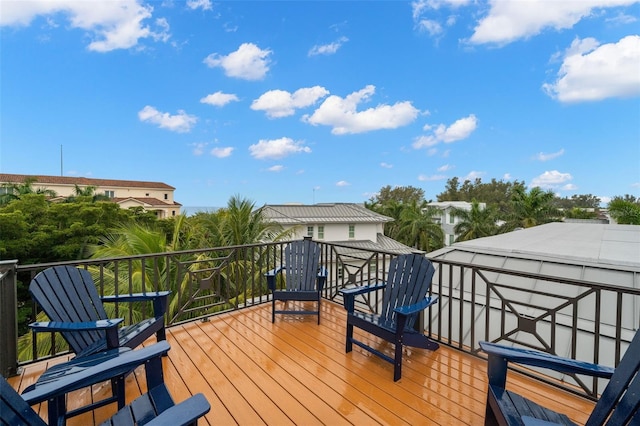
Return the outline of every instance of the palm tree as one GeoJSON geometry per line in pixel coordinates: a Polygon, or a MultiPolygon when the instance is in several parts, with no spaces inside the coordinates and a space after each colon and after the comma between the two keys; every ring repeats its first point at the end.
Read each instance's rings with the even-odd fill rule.
{"type": "Polygon", "coordinates": [[[454,227],[454,233],[459,236],[455,241],[465,241],[483,237],[495,235],[498,228],[496,223],[497,209],[493,206],[488,206],[484,209],[480,208],[480,203],[474,199],[471,204],[471,209],[467,210],[456,208],[452,208],[452,215],[461,219],[454,227]]]}
{"type": "Polygon", "coordinates": [[[254,203],[247,199],[240,198],[237,194],[229,199],[226,209],[219,211],[221,216],[220,225],[220,235],[224,246],[228,246],[249,244],[261,241],[275,241],[284,237],[281,226],[273,222],[266,220],[263,214],[263,207],[256,209],[254,203]]]}
{"type": "Polygon", "coordinates": [[[417,249],[429,252],[443,247],[444,243],[444,233],[441,227],[434,222],[433,218],[438,215],[437,209],[428,206],[425,200],[421,202],[413,201],[409,204],[404,204],[400,217],[401,218],[400,237],[399,241],[417,249]]]}
{"type": "Polygon", "coordinates": [[[404,206],[402,203],[395,200],[391,200],[383,205],[377,207],[374,211],[394,219],[393,221],[385,225],[384,230],[386,235],[391,238],[398,240],[400,237],[400,231],[402,227],[402,219],[401,217],[404,206]]]}
{"type": "Polygon", "coordinates": [[[614,197],[609,203],[608,207],[611,217],[619,224],[629,224],[640,225],[640,204],[618,197],[614,197]]]}
{"type": "Polygon", "coordinates": [[[538,187],[534,187],[527,193],[523,187],[515,187],[512,194],[511,203],[512,211],[508,220],[503,227],[503,231],[510,231],[519,227],[527,228],[559,220],[560,212],[552,205],[555,195],[550,191],[544,191],[538,187]]]}

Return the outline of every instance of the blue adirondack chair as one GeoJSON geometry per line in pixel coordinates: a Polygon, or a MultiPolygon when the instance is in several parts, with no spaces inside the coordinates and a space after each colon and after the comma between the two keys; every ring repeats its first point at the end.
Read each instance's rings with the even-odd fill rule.
{"type": "Polygon", "coordinates": [[[540,367],[569,374],[579,374],[610,379],[584,426],[608,426],[640,425],[640,331],[635,334],[620,363],[615,370],[609,367],[560,357],[546,353],[526,349],[509,347],[487,342],[480,342],[480,346],[488,355],[488,374],[489,382],[485,421],[485,425],[519,425],[523,426],[564,425],[575,425],[566,415],[555,412],[523,397],[514,392],[505,389],[508,361],[523,365],[540,367]]]}
{"type": "Polygon", "coordinates": [[[35,276],[28,287],[32,297],[39,305],[49,318],[51,322],[36,322],[29,325],[36,332],[60,332],[69,345],[70,349],[79,357],[88,356],[104,350],[121,346],[135,348],[155,333],[158,341],[165,340],[164,316],[166,311],[169,291],[151,292],[100,297],[91,274],[86,270],[70,266],[58,266],[46,269],[35,276]],[[103,302],[151,302],[153,307],[153,317],[131,325],[119,327],[123,319],[108,319],[103,302]]]}
{"type": "Polygon", "coordinates": [[[76,362],[73,366],[65,365],[58,369],[56,374],[51,374],[44,380],[40,380],[33,386],[26,389],[21,396],[12,388],[4,378],[0,378],[0,424],[13,425],[42,426],[47,424],[28,406],[48,401],[48,425],[64,425],[69,417],[89,410],[83,408],[70,412],[66,411],[66,394],[73,391],[110,379],[119,381],[124,389],[124,377],[129,371],[144,363],[148,391],[128,405],[124,405],[124,392],[117,396],[119,411],[104,425],[164,424],[174,426],[191,424],[195,425],[198,419],[210,410],[210,406],[203,394],[197,394],[176,405],[164,383],[161,358],[171,347],[164,341],[138,350],[132,350],[128,348],[119,348],[108,351],[110,355],[97,354],[86,358],[82,364],[76,362]],[[87,362],[88,358],[93,358],[94,362],[87,362]]]}
{"type": "Polygon", "coordinates": [[[265,273],[269,290],[272,292],[272,322],[275,322],[275,314],[292,314],[317,315],[319,325],[320,323],[321,293],[327,278],[327,270],[320,265],[320,245],[308,239],[288,243],[284,253],[284,264],[265,273]],[[294,310],[290,309],[276,310],[276,301],[286,302],[292,301],[316,302],[317,310],[294,310]],[[284,270],[285,285],[284,289],[277,289],[276,278],[284,270]]]}
{"type": "Polygon", "coordinates": [[[351,352],[353,343],[378,356],[394,365],[394,381],[398,381],[401,377],[403,345],[432,350],[438,349],[439,345],[430,339],[420,331],[415,330],[414,326],[420,313],[428,307],[437,302],[437,296],[427,296],[435,269],[429,260],[425,256],[417,254],[405,254],[392,259],[390,263],[386,283],[358,287],[341,290],[344,300],[344,305],[347,312],[346,341],[346,353],[351,352]],[[363,342],[356,340],[353,336],[354,326],[395,344],[394,358],[389,356],[363,342]],[[381,289],[384,291],[380,314],[366,313],[355,310],[355,297],[381,289]]]}

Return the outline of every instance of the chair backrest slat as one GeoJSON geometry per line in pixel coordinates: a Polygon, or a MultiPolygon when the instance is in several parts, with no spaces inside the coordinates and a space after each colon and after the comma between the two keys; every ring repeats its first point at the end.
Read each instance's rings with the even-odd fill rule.
{"type": "Polygon", "coordinates": [[[606,425],[617,425],[636,424],[631,420],[640,418],[640,331],[637,331],[632,341],[628,347],[620,363],[616,368],[614,373],[600,398],[585,426],[606,425]]]}
{"type": "MultiPolygon", "coordinates": [[[[107,316],[90,273],[86,270],[68,266],[56,266],[45,270],[36,275],[30,284],[29,290],[34,300],[36,300],[51,321],[72,322],[83,322],[107,319],[107,316]]],[[[62,333],[72,350],[77,353],[102,338],[101,334],[96,331],[87,331],[85,332],[62,333]]]]}
{"type": "Polygon", "coordinates": [[[320,246],[316,243],[310,240],[302,240],[290,243],[285,249],[285,265],[286,287],[287,291],[317,291],[316,286],[320,257],[320,246]]]}
{"type": "MultiPolygon", "coordinates": [[[[416,254],[404,254],[393,259],[390,263],[387,278],[387,287],[385,288],[381,310],[380,314],[383,321],[394,321],[394,309],[400,306],[405,306],[417,303],[426,297],[430,287],[435,268],[431,263],[424,255],[416,254]]],[[[411,329],[417,319],[417,315],[409,317],[406,327],[411,329]]]]}

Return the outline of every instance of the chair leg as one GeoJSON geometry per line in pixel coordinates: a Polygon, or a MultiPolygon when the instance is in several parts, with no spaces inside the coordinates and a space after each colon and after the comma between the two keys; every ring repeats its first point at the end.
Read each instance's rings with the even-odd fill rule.
{"type": "Polygon", "coordinates": [[[488,396],[487,398],[485,414],[485,421],[484,425],[487,426],[498,426],[499,424],[494,412],[491,406],[490,401],[488,396]]]}
{"type": "Polygon", "coordinates": [[[402,342],[396,342],[395,346],[394,367],[394,381],[398,381],[401,377],[402,361],[402,355],[403,347],[402,342]]]}
{"type": "Polygon", "coordinates": [[[275,310],[276,308],[275,303],[275,299],[272,298],[272,323],[276,322],[275,321],[275,310]]]}
{"type": "Polygon", "coordinates": [[[65,394],[48,400],[48,425],[65,425],[66,423],[65,414],[66,416],[66,409],[65,394]]]}
{"type": "Polygon", "coordinates": [[[116,377],[111,379],[112,394],[117,397],[117,402],[118,410],[122,409],[125,405],[125,380],[124,376],[120,377],[116,377]]]}
{"type": "Polygon", "coordinates": [[[156,332],[156,337],[158,342],[165,340],[166,340],[166,333],[164,325],[161,329],[156,332]]]}
{"type": "Polygon", "coordinates": [[[346,332],[346,353],[348,353],[352,351],[353,328],[352,324],[347,323],[346,332]]]}

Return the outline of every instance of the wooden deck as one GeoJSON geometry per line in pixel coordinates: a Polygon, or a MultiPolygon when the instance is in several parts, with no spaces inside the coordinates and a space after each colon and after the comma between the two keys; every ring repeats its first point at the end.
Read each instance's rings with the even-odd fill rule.
{"type": "MultiPolygon", "coordinates": [[[[485,361],[444,346],[434,352],[419,349],[405,351],[402,380],[393,383],[392,365],[354,346],[353,353],[344,354],[344,342],[346,315],[342,306],[326,301],[323,305],[321,325],[317,326],[315,317],[278,316],[275,323],[271,324],[271,304],[265,305],[212,317],[208,322],[193,322],[168,329],[167,338],[171,345],[169,356],[165,360],[165,379],[176,401],[181,401],[191,394],[202,392],[213,407],[201,424],[231,425],[344,424],[369,425],[481,425],[484,421],[487,382],[485,361]]],[[[509,377],[509,387],[551,408],[565,413],[582,425],[593,407],[592,403],[512,373],[509,377]]],[[[25,368],[22,375],[9,380],[14,387],[22,389],[32,383],[48,365],[45,361],[25,368]]],[[[69,425],[97,424],[115,412],[114,404],[71,419],[69,425]]],[[[83,405],[83,400],[108,394],[109,388],[107,383],[70,394],[69,406],[83,405]]],[[[142,367],[127,379],[127,400],[132,399],[146,390],[142,367]]],[[[390,353],[392,347],[379,340],[377,345],[390,353]]],[[[46,407],[42,406],[39,412],[46,419],[46,407]]],[[[362,340],[368,338],[356,331],[362,340]]]]}

